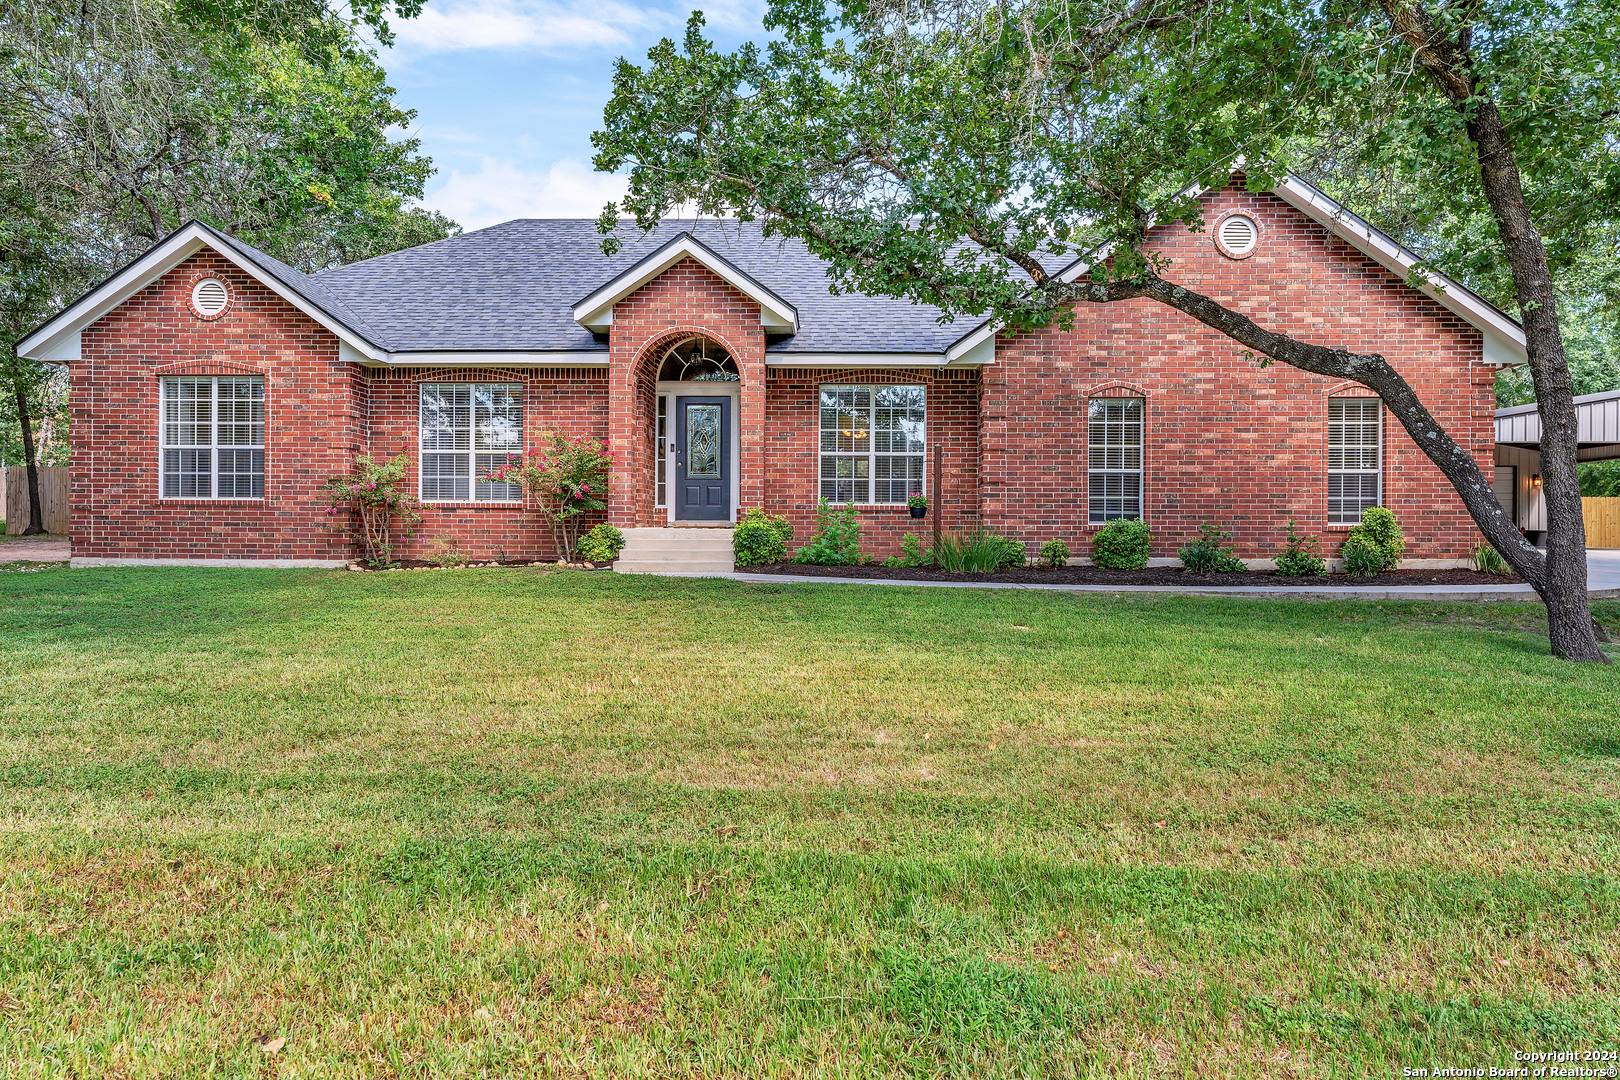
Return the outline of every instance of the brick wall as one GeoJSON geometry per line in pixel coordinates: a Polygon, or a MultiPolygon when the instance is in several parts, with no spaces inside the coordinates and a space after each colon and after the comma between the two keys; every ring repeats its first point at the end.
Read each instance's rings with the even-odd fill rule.
{"type": "MultiPolygon", "coordinates": [[[[419,418],[420,385],[424,383],[501,383],[523,387],[524,443],[532,454],[548,432],[605,439],[608,432],[607,371],[600,369],[423,368],[376,372],[369,380],[371,446],[383,459],[403,451],[410,454],[414,468],[421,465],[419,418]]],[[[516,504],[460,502],[426,504],[422,511],[422,522],[398,550],[403,558],[427,557],[453,541],[456,547],[474,557],[556,558],[549,527],[535,510],[516,504]]],[[[596,514],[585,519],[586,530],[603,516],[596,514]]]]}
{"type": "Polygon", "coordinates": [[[321,529],[323,504],[314,493],[329,474],[342,468],[359,439],[356,393],[363,376],[339,358],[337,338],[214,253],[204,252],[184,262],[82,333],[81,360],[72,369],[74,418],[70,524],[74,556],[132,558],[341,559],[350,553],[346,540],[321,529]],[[159,378],[165,374],[263,375],[266,391],[265,497],[261,500],[160,500],[158,469],[159,378]],[[225,280],[233,298],[227,312],[212,320],[200,319],[188,306],[191,285],[202,275],[225,280]]]}
{"type": "MultiPolygon", "coordinates": [[[[1079,554],[1089,554],[1086,466],[1086,401],[1092,394],[1131,393],[1145,397],[1144,516],[1154,530],[1153,556],[1172,557],[1206,519],[1233,530],[1239,555],[1255,558],[1276,554],[1290,517],[1335,550],[1345,529],[1326,522],[1327,400],[1333,393],[1366,391],[1275,363],[1263,369],[1239,345],[1175,310],[1145,298],[1106,305],[1077,305],[1074,328],[1002,335],[995,364],[984,368],[981,431],[984,519],[1030,543],[1059,535],[1079,554]]],[[[1312,342],[1382,353],[1403,373],[1446,429],[1487,468],[1492,452],[1493,370],[1476,362],[1482,348],[1480,333],[1275,197],[1231,188],[1206,200],[1206,224],[1240,207],[1260,224],[1259,245],[1241,261],[1219,253],[1207,232],[1194,235],[1180,225],[1161,229],[1151,245],[1172,260],[1166,276],[1249,314],[1260,324],[1312,342]]],[[[1464,557],[1477,533],[1449,484],[1386,413],[1383,502],[1396,513],[1408,537],[1407,558],[1464,557]]]]}
{"type": "Polygon", "coordinates": [[[655,422],[657,364],[665,348],[688,336],[701,333],[720,344],[736,361],[741,377],[737,458],[740,474],[740,506],[758,505],[763,497],[766,462],[762,453],[765,424],[765,339],[758,305],[698,262],[687,257],[615,305],[610,339],[609,434],[618,478],[609,520],[622,527],[663,525],[666,512],[655,509],[653,426],[655,422]]]}
{"type": "Polygon", "coordinates": [[[811,539],[819,490],[819,387],[824,384],[923,385],[927,393],[925,485],[931,496],[928,518],[912,520],[905,505],[860,507],[863,551],[880,555],[897,554],[904,532],[919,533],[928,547],[936,515],[941,515],[942,529],[960,532],[977,526],[979,518],[979,447],[978,414],[979,374],[976,370],[772,368],[768,372],[764,450],[768,473],[762,502],[768,512],[785,516],[795,525],[794,548],[811,539]],[[942,446],[942,491],[933,491],[933,447],[942,446]]]}

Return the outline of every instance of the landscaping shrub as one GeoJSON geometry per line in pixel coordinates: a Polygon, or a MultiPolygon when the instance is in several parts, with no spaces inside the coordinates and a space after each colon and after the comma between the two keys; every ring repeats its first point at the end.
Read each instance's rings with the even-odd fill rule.
{"type": "Polygon", "coordinates": [[[763,524],[771,528],[785,544],[792,539],[795,531],[793,526],[786,517],[767,513],[760,507],[752,507],[744,510],[739,525],[763,524]]]}
{"type": "Polygon", "coordinates": [[[421,520],[421,502],[407,490],[412,459],[402,453],[379,465],[370,455],[356,455],[353,475],[329,478],[323,490],[330,504],[325,513],[329,515],[353,515],[342,522],[329,523],[322,527],[337,532],[352,531],[363,545],[367,562],[374,566],[391,565],[395,536],[407,536],[421,520]]]}
{"type": "Polygon", "coordinates": [[[618,557],[623,548],[625,541],[622,531],[610,524],[604,522],[596,525],[579,541],[578,552],[581,559],[595,563],[609,562],[618,557]]]}
{"type": "Polygon", "coordinates": [[[740,568],[749,566],[782,562],[786,556],[785,544],[778,531],[766,522],[745,520],[734,529],[734,547],[735,565],[740,568]]]}
{"type": "Polygon", "coordinates": [[[1362,523],[1349,531],[1340,553],[1351,573],[1376,573],[1395,568],[1405,547],[1404,536],[1393,513],[1384,507],[1372,507],[1364,512],[1362,523]],[[1358,566],[1370,565],[1371,552],[1377,555],[1377,568],[1373,570],[1350,569],[1353,551],[1358,566]]]}
{"type": "Polygon", "coordinates": [[[1144,521],[1118,519],[1107,524],[1092,536],[1092,563],[1099,567],[1111,569],[1141,569],[1147,566],[1151,534],[1144,521]]]}
{"type": "Polygon", "coordinates": [[[1231,540],[1231,534],[1213,523],[1205,522],[1199,528],[1200,538],[1180,549],[1178,555],[1185,571],[1192,573],[1232,573],[1245,571],[1246,567],[1242,560],[1236,557],[1232,548],[1224,542],[1231,540]]]}
{"type": "Polygon", "coordinates": [[[1341,546],[1340,555],[1344,559],[1346,573],[1368,576],[1377,574],[1385,570],[1385,554],[1375,543],[1363,534],[1357,534],[1353,532],[1341,546]]]}
{"type": "Polygon", "coordinates": [[[1302,535],[1297,533],[1294,520],[1290,520],[1284,550],[1275,557],[1276,571],[1279,575],[1292,576],[1318,576],[1326,573],[1326,561],[1318,554],[1319,541],[1315,535],[1302,535]]]}
{"type": "Polygon", "coordinates": [[[810,542],[796,551],[792,557],[795,562],[817,565],[851,565],[860,561],[859,537],[861,528],[855,505],[851,503],[835,510],[824,496],[818,503],[815,533],[810,542]]]}
{"type": "Polygon", "coordinates": [[[1039,551],[1038,561],[1041,566],[1051,568],[1057,568],[1066,566],[1071,553],[1068,545],[1061,539],[1055,538],[1044,542],[1039,551]]]}
{"type": "Polygon", "coordinates": [[[1515,572],[1500,552],[1487,542],[1479,542],[1471,550],[1471,558],[1476,571],[1503,576],[1512,576],[1515,572]]]}
{"type": "Polygon", "coordinates": [[[1020,542],[980,528],[964,537],[948,533],[942,535],[940,543],[930,554],[934,563],[939,569],[960,573],[988,573],[1001,569],[1024,566],[1027,560],[1020,542]]]}
{"type": "Polygon", "coordinates": [[[901,554],[884,559],[885,565],[893,567],[913,567],[925,565],[932,561],[931,554],[923,551],[920,539],[916,533],[903,533],[901,554]]]}

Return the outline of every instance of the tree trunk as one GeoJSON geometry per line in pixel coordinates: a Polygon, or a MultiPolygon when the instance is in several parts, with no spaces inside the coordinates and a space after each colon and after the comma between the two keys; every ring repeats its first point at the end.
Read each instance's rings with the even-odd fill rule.
{"type": "Polygon", "coordinates": [[[1480,94],[1468,49],[1440,31],[1424,8],[1399,0],[1381,0],[1388,22],[1462,117],[1480,165],[1482,189],[1494,215],[1514,281],[1541,425],[1541,473],[1548,520],[1545,576],[1537,591],[1547,603],[1552,651],[1571,659],[1603,662],[1588,601],[1584,526],[1577,474],[1577,413],[1545,246],[1525,204],[1520,173],[1501,113],[1492,98],[1480,94]]]}
{"type": "Polygon", "coordinates": [[[39,535],[47,533],[44,525],[35,448],[29,415],[26,391],[21,380],[14,380],[13,384],[23,443],[30,510],[30,520],[22,535],[39,535]]]}

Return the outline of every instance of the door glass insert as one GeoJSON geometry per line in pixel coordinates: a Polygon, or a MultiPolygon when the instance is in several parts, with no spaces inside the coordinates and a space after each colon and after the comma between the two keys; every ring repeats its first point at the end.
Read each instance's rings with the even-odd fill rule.
{"type": "Polygon", "coordinates": [[[686,405],[687,447],[686,474],[688,478],[720,478],[721,406],[714,404],[686,405]]]}

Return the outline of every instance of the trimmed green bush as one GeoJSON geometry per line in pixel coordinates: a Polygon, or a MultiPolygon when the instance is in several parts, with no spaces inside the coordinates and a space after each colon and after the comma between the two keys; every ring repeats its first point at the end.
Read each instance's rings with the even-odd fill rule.
{"type": "Polygon", "coordinates": [[[1275,557],[1276,571],[1279,575],[1292,576],[1318,576],[1326,573],[1326,562],[1318,553],[1319,540],[1315,535],[1304,535],[1297,533],[1294,520],[1290,520],[1284,550],[1275,557]]]}
{"type": "Polygon", "coordinates": [[[1385,570],[1385,554],[1375,543],[1363,534],[1351,534],[1340,548],[1340,555],[1344,559],[1346,573],[1367,576],[1375,575],[1385,570]]]}
{"type": "Polygon", "coordinates": [[[930,564],[933,556],[922,549],[920,537],[914,533],[907,532],[902,535],[901,554],[884,559],[884,565],[892,567],[914,567],[930,564]]]}
{"type": "Polygon", "coordinates": [[[769,526],[780,538],[784,545],[792,539],[795,529],[785,516],[768,514],[760,506],[745,509],[740,520],[739,525],[762,524],[769,526]]]}
{"type": "Polygon", "coordinates": [[[733,540],[735,564],[739,568],[749,566],[782,562],[786,557],[785,545],[779,533],[769,524],[757,521],[746,521],[735,527],[733,540]]]}
{"type": "Polygon", "coordinates": [[[1147,566],[1151,536],[1148,526],[1141,520],[1120,519],[1107,523],[1092,536],[1092,563],[1099,567],[1111,569],[1141,569],[1147,566]]]}
{"type": "Polygon", "coordinates": [[[1372,507],[1364,512],[1362,523],[1350,530],[1340,551],[1349,572],[1360,574],[1378,573],[1396,568],[1405,547],[1404,536],[1393,513],[1384,507],[1372,507]],[[1376,570],[1356,569],[1352,567],[1352,552],[1354,552],[1354,566],[1364,567],[1372,564],[1373,555],[1376,554],[1376,570]]]}
{"type": "Polygon", "coordinates": [[[582,560],[598,563],[611,561],[619,556],[625,542],[623,534],[618,528],[604,522],[596,525],[578,542],[578,555],[582,560]]]}
{"type": "Polygon", "coordinates": [[[1246,566],[1227,543],[1232,538],[1229,532],[1210,522],[1204,522],[1199,529],[1200,537],[1177,552],[1186,573],[1233,573],[1246,571],[1246,566]]]}
{"type": "Polygon", "coordinates": [[[1067,543],[1058,537],[1044,542],[1039,551],[1038,560],[1041,566],[1049,568],[1057,568],[1066,566],[1071,553],[1067,543]]]}

